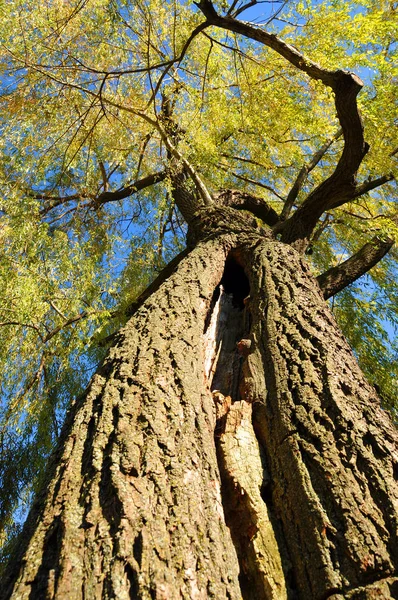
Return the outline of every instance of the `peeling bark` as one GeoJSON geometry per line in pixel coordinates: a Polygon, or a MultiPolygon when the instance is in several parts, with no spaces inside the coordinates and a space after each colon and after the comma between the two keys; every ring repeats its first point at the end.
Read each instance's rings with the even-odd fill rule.
{"type": "Polygon", "coordinates": [[[269,474],[265,464],[265,458],[254,431],[252,421],[252,404],[246,400],[237,401],[228,407],[220,396],[216,400],[221,409],[222,432],[219,432],[218,450],[220,470],[223,486],[224,508],[226,515],[226,521],[230,528],[232,537],[236,546],[241,567],[241,575],[240,579],[243,598],[255,598],[259,600],[281,600],[287,597],[286,583],[281,554],[275,534],[271,511],[262,497],[262,491],[269,483],[269,474]],[[226,414],[222,414],[226,408],[226,414]]]}

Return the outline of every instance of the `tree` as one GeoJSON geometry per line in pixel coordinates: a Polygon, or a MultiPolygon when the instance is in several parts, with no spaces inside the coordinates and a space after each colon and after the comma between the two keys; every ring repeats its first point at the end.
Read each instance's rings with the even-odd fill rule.
{"type": "Polygon", "coordinates": [[[394,5],[372,2],[279,6],[262,27],[239,18],[257,2],[217,4],[202,0],[196,5],[95,0],[88,2],[36,2],[34,7],[15,2],[5,11],[2,26],[3,103],[9,116],[2,123],[4,201],[2,211],[4,305],[2,311],[3,350],[16,357],[3,378],[3,481],[9,482],[12,495],[2,497],[3,523],[9,528],[19,493],[31,491],[26,482],[57,436],[58,421],[68,412],[26,524],[3,578],[1,598],[397,598],[397,433],[374,388],[365,379],[325,300],[341,292],[335,313],[354,343],[356,355],[392,406],[397,368],[389,358],[377,369],[373,359],[383,348],[382,317],[370,319],[380,287],[384,289],[385,317],[394,323],[396,307],[390,298],[395,261],[396,216],[391,194],[394,181],[393,93],[394,5]],[[144,214],[147,230],[133,229],[132,252],[121,275],[109,256],[122,257],[120,219],[141,225],[144,214]],[[90,369],[111,346],[85,392],[69,403],[70,394],[84,385],[84,368],[90,369]],[[372,269],[371,305],[351,285],[372,269]],[[13,456],[24,457],[17,478],[8,467],[13,456]],[[348,69],[360,65],[369,83],[365,93],[361,79],[348,69]],[[138,293],[158,270],[159,274],[143,294],[138,293]],[[365,141],[360,110],[364,116],[370,144],[365,141]],[[351,321],[355,303],[359,322],[351,321]]]}

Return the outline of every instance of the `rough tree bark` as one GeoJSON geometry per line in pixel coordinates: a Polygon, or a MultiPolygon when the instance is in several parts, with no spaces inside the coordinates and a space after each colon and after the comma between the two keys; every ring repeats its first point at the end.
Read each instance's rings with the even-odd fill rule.
{"type": "Polygon", "coordinates": [[[397,434],[387,413],[381,409],[374,390],[364,379],[303,258],[294,249],[255,227],[233,208],[211,208],[201,217],[194,247],[137,310],[118,336],[112,349],[85,394],[71,408],[60,444],[49,467],[47,484],[32,508],[22,539],[0,593],[1,599],[52,599],[185,599],[374,598],[398,598],[397,558],[397,465],[392,456],[397,449],[397,434]]]}
{"type": "MultiPolygon", "coordinates": [[[[183,55],[196,34],[213,25],[267,45],[308,76],[332,88],[341,130],[302,168],[280,215],[252,194],[227,189],[212,196],[193,166],[178,152],[179,131],[166,96],[158,123],[140,112],[158,131],[168,151],[174,200],[188,224],[191,250],[182,254],[144,296],[84,395],[72,405],[57,449],[49,465],[46,484],[34,504],[0,592],[1,600],[81,599],[204,600],[208,598],[256,600],[398,598],[397,481],[397,433],[388,414],[382,410],[374,389],[366,382],[324,299],[368,271],[391,248],[392,240],[374,239],[348,260],[314,280],[303,257],[321,215],[390,180],[391,174],[358,185],[355,174],[368,150],[356,99],[363,83],[352,73],[325,70],[277,37],[229,15],[221,16],[209,0],[197,3],[206,20],[193,31],[183,48],[183,55]],[[345,143],[334,172],[291,212],[306,177],[336,138],[342,135],[345,143]],[[262,229],[241,210],[257,215],[269,228],[262,229]]],[[[163,170],[117,192],[105,192],[92,204],[95,208],[167,177],[163,170]]],[[[49,210],[64,200],[47,198],[49,210]]]]}

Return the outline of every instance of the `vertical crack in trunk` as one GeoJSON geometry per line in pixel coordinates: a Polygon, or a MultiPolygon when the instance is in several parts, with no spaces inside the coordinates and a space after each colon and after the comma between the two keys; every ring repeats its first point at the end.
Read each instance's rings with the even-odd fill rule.
{"type": "Polygon", "coordinates": [[[235,401],[240,399],[240,392],[239,388],[243,358],[237,346],[238,341],[245,339],[250,330],[249,313],[247,306],[250,288],[248,280],[243,269],[232,257],[228,257],[221,282],[214,292],[211,310],[206,323],[205,342],[205,373],[212,391],[216,391],[227,397],[231,397],[235,401]]]}
{"type": "Polygon", "coordinates": [[[254,340],[250,330],[250,285],[242,267],[230,253],[226,261],[223,277],[213,296],[212,310],[207,321],[205,335],[205,373],[215,402],[216,412],[215,440],[222,484],[223,504],[226,521],[236,548],[240,565],[240,583],[243,599],[248,600],[281,600],[288,597],[280,550],[275,533],[269,506],[265,499],[270,497],[266,490],[270,483],[264,454],[258,442],[252,423],[253,381],[249,357],[254,351],[254,340]]]}

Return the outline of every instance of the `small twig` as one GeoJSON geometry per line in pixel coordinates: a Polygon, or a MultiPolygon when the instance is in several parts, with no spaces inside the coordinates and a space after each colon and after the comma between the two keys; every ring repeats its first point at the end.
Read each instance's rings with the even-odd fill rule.
{"type": "Polygon", "coordinates": [[[99,161],[99,165],[103,181],[103,186],[104,192],[107,192],[108,190],[108,179],[104,165],[102,161],[100,159],[99,161]]]}

